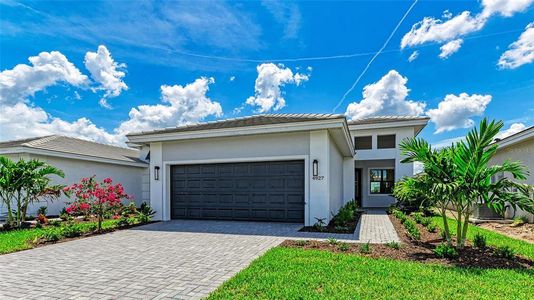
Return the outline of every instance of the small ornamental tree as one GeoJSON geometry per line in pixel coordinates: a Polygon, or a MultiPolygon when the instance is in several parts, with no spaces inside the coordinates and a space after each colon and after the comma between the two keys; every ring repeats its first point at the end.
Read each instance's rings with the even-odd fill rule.
{"type": "Polygon", "coordinates": [[[101,226],[104,215],[107,211],[117,209],[122,205],[121,201],[124,199],[131,199],[131,197],[124,192],[124,187],[119,183],[114,185],[111,178],[106,178],[100,183],[96,181],[95,176],[86,178],[82,178],[80,182],[64,188],[65,194],[70,198],[74,198],[74,202],[66,209],[69,214],[82,214],[87,216],[92,212],[98,219],[98,231],[101,231],[101,226]]]}

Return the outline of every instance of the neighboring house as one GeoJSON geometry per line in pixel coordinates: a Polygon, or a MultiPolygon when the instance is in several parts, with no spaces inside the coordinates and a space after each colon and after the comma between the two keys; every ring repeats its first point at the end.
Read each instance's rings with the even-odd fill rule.
{"type": "MultiPolygon", "coordinates": [[[[497,154],[491,159],[490,164],[502,164],[505,160],[514,161],[519,161],[528,168],[530,174],[526,181],[521,182],[531,185],[534,185],[534,126],[533,126],[522,131],[495,142],[498,146],[497,154]]],[[[534,215],[519,209],[514,212],[514,210],[509,208],[505,214],[505,218],[512,219],[510,218],[518,217],[523,215],[528,217],[530,222],[534,222],[534,215]]],[[[509,174],[500,174],[497,178],[493,178],[493,180],[497,180],[505,176],[509,176],[509,174]]]]}
{"type": "MultiPolygon", "coordinates": [[[[62,170],[65,174],[65,179],[51,174],[53,184],[69,185],[78,182],[81,178],[96,175],[98,181],[110,176],[115,182],[123,184],[126,192],[134,197],[134,201],[138,204],[144,201],[149,201],[148,182],[148,163],[140,159],[139,150],[111,146],[74,138],[56,135],[48,136],[12,141],[0,142],[0,155],[8,157],[15,161],[21,158],[26,160],[33,159],[39,159],[62,170]]],[[[52,215],[59,214],[69,200],[65,195],[60,198],[48,204],[48,213],[52,215]]],[[[37,203],[29,208],[28,213],[33,215],[39,207],[47,203],[37,203]]],[[[0,216],[5,215],[6,208],[0,204],[0,216]]]]}
{"type": "Polygon", "coordinates": [[[231,119],[129,134],[128,145],[140,149],[140,157],[150,157],[150,204],[157,212],[156,219],[167,220],[178,218],[205,219],[219,219],[296,222],[312,225],[319,219],[330,220],[343,204],[355,198],[364,207],[386,207],[395,201],[391,194],[394,181],[413,174],[413,164],[400,164],[401,156],[398,145],[402,139],[416,136],[427,125],[428,117],[381,117],[348,122],[343,115],[311,114],[272,114],[231,119]]]}

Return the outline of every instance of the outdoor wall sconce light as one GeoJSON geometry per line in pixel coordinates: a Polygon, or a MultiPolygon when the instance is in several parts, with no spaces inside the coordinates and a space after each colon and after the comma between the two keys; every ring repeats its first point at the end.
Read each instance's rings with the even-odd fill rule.
{"type": "Polygon", "coordinates": [[[160,168],[159,166],[155,166],[154,169],[154,180],[159,180],[159,172],[160,168]]]}
{"type": "Polygon", "coordinates": [[[316,158],[313,162],[312,169],[313,176],[318,176],[318,161],[316,158]]]}

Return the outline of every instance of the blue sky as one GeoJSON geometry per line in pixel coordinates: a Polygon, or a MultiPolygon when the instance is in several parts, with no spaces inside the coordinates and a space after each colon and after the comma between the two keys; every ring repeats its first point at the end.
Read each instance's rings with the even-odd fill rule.
{"type": "Polygon", "coordinates": [[[484,116],[503,120],[508,134],[534,124],[534,23],[534,5],[532,0],[486,0],[482,1],[418,1],[401,21],[414,1],[290,2],[192,2],[127,1],[93,2],[0,1],[0,42],[1,92],[0,139],[4,140],[44,134],[59,133],[110,143],[122,144],[126,132],[263,113],[332,113],[346,113],[350,119],[389,114],[429,115],[433,118],[421,135],[436,144],[465,135],[471,124],[484,116]],[[342,98],[360,76],[359,80],[341,103],[342,98]],[[377,54],[391,35],[389,43],[377,54]]]}

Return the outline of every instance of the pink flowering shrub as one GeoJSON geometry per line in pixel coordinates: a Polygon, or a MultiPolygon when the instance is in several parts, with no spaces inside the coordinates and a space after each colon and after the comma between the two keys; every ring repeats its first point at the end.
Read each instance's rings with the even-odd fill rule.
{"type": "Polygon", "coordinates": [[[114,184],[111,178],[106,178],[100,183],[96,181],[95,176],[86,178],[82,178],[80,182],[64,188],[65,194],[70,198],[74,198],[74,201],[66,209],[67,213],[71,214],[89,216],[92,212],[98,219],[98,230],[101,231],[101,224],[105,213],[110,211],[115,213],[122,205],[122,199],[131,199],[131,197],[124,192],[124,188],[120,183],[114,184]]]}

